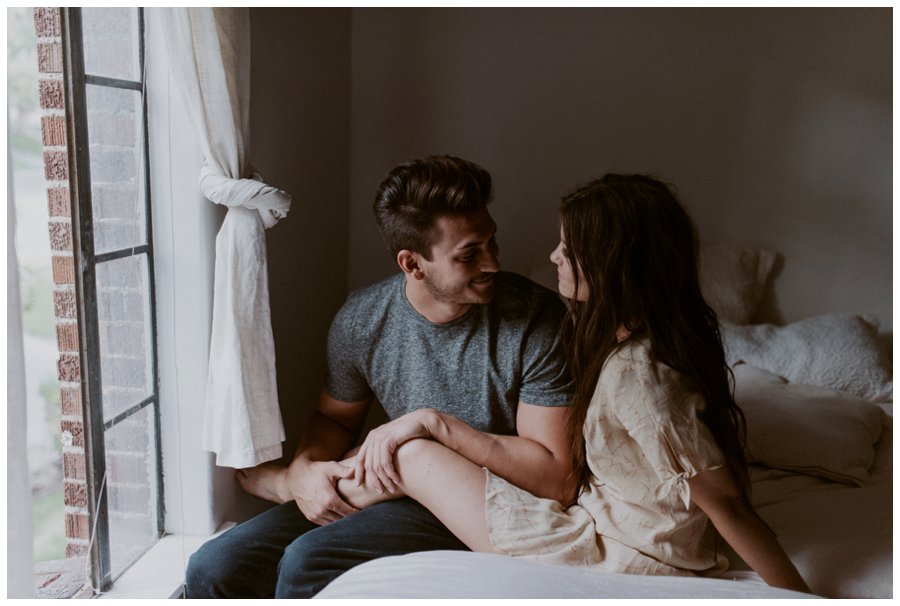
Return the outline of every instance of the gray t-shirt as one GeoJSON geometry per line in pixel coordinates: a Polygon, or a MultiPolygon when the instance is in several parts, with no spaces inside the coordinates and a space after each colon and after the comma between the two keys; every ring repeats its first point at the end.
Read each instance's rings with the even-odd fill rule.
{"type": "Polygon", "coordinates": [[[567,370],[559,333],[566,308],[555,293],[517,274],[502,272],[495,275],[495,293],[491,303],[472,306],[464,315],[448,323],[434,324],[415,311],[405,295],[406,276],[399,274],[351,294],[334,319],[328,337],[326,392],[339,401],[354,402],[376,397],[391,419],[427,406],[454,416],[481,431],[509,435],[516,434],[516,410],[519,402],[544,406],[564,406],[570,403],[573,386],[567,370]]]}

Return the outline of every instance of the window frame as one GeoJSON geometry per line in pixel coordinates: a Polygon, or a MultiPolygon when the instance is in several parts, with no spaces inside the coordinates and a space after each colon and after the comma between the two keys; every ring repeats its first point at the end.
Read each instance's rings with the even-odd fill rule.
{"type": "Polygon", "coordinates": [[[78,315],[84,424],[85,459],[88,491],[88,507],[91,529],[90,554],[92,583],[96,591],[106,591],[113,583],[109,518],[106,484],[106,432],[133,415],[151,407],[156,469],[155,537],[136,557],[121,568],[120,575],[164,534],[164,486],[162,480],[162,454],[155,281],[150,183],[149,136],[145,62],[145,21],[143,8],[137,7],[138,69],[140,80],[136,81],[98,76],[85,73],[81,8],[61,8],[64,60],[66,68],[65,85],[69,116],[69,134],[70,182],[73,193],[72,202],[73,253],[76,265],[75,287],[78,315]],[[96,254],[94,246],[94,230],[86,90],[88,85],[136,91],[141,95],[140,103],[141,161],[144,173],[144,243],[139,245],[96,254]],[[100,263],[142,256],[146,257],[147,281],[145,295],[148,308],[148,342],[150,395],[108,420],[104,420],[103,395],[96,268],[100,263]]]}

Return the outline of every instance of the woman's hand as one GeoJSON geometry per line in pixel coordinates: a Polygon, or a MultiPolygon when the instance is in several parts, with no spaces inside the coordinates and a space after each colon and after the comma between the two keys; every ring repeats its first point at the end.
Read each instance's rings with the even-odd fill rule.
{"type": "Polygon", "coordinates": [[[415,438],[431,438],[432,433],[430,428],[441,413],[426,407],[407,414],[374,429],[369,433],[356,455],[354,477],[358,486],[365,483],[367,488],[382,494],[386,491],[394,495],[401,480],[394,465],[394,454],[400,445],[415,438]]]}

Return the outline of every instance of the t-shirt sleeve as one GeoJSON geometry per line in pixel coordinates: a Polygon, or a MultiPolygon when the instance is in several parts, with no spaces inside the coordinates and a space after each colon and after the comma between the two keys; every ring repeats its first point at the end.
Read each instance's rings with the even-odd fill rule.
{"type": "Polygon", "coordinates": [[[660,485],[657,497],[664,497],[674,489],[686,507],[690,506],[690,493],[687,481],[698,473],[724,466],[724,457],[711,433],[699,416],[705,404],[702,395],[687,388],[677,372],[663,365],[637,362],[603,370],[613,371],[608,391],[615,414],[629,434],[637,443],[659,479],[660,485]]]}
{"type": "Polygon", "coordinates": [[[524,353],[524,370],[519,395],[520,402],[533,405],[556,407],[569,405],[574,391],[574,385],[569,373],[561,338],[561,330],[565,309],[561,301],[554,295],[547,297],[535,316],[528,332],[524,353]]]}
{"type": "Polygon", "coordinates": [[[331,397],[344,402],[359,402],[371,398],[372,392],[361,368],[361,351],[362,345],[356,337],[357,315],[352,298],[346,302],[333,319],[328,334],[326,354],[326,373],[324,389],[331,397]]]}

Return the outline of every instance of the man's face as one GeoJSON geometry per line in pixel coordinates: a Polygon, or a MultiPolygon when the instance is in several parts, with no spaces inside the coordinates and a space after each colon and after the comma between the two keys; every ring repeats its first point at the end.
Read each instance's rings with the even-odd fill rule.
{"type": "Polygon", "coordinates": [[[439,237],[431,249],[432,261],[420,259],[420,266],[425,274],[424,285],[431,296],[438,302],[463,305],[488,303],[492,299],[494,283],[493,276],[500,268],[498,257],[499,251],[495,236],[497,228],[486,208],[471,212],[445,215],[438,219],[435,226],[439,237]]]}

